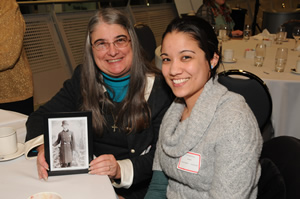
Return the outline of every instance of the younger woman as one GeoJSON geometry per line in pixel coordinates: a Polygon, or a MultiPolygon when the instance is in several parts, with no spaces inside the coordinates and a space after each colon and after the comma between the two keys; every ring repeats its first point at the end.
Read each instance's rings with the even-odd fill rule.
{"type": "Polygon", "coordinates": [[[146,198],[199,198],[204,199],[209,198],[235,199],[257,198],[257,185],[261,170],[258,160],[260,155],[262,144],[261,134],[255,117],[243,97],[229,91],[217,81],[216,72],[219,65],[218,42],[210,24],[201,18],[193,17],[187,17],[173,20],[164,33],[161,51],[162,63],[162,71],[167,83],[177,97],[166,113],[162,121],[153,168],[154,172],[146,198]]]}

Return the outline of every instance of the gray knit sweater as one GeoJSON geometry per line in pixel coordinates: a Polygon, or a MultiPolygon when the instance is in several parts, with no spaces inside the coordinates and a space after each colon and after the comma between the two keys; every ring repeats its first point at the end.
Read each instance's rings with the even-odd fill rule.
{"type": "Polygon", "coordinates": [[[189,118],[181,122],[180,119],[185,105],[175,100],[164,117],[160,130],[160,135],[154,161],[153,170],[163,171],[169,178],[167,190],[167,198],[177,199],[183,199],[187,198],[212,199],[255,199],[257,195],[257,185],[260,175],[261,169],[258,161],[262,146],[262,140],[258,125],[254,115],[246,103],[243,97],[229,91],[216,80],[211,79],[207,83],[204,89],[196,103],[189,118]],[[189,152],[200,154],[200,169],[195,173],[180,169],[178,169],[180,157],[181,157],[189,152]]]}

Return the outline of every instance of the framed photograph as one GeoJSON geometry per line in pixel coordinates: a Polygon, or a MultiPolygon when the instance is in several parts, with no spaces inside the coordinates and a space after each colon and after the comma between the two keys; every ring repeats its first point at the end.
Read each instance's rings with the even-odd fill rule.
{"type": "Polygon", "coordinates": [[[44,141],[45,151],[45,158],[49,166],[48,176],[59,175],[76,174],[88,172],[89,164],[92,159],[93,155],[92,148],[91,117],[91,112],[69,112],[67,113],[48,113],[44,115],[45,123],[44,121],[45,127],[44,141]]]}

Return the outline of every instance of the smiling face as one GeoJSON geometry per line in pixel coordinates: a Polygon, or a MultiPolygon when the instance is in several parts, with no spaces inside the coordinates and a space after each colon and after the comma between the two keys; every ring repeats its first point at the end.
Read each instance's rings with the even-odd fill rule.
{"type": "Polygon", "coordinates": [[[110,76],[115,77],[122,77],[128,75],[132,64],[133,55],[130,41],[126,47],[120,48],[116,47],[112,42],[114,42],[119,39],[126,37],[129,41],[130,38],[127,30],[122,27],[123,26],[116,24],[112,24],[102,23],[97,25],[94,30],[91,34],[91,43],[93,44],[100,41],[110,43],[107,50],[97,50],[92,46],[92,50],[95,62],[99,69],[103,72],[110,76]]]}
{"type": "Polygon", "coordinates": [[[204,86],[210,77],[210,69],[208,61],[206,60],[204,51],[200,49],[196,40],[192,38],[190,34],[181,32],[174,31],[170,33],[167,33],[163,41],[162,46],[162,71],[167,83],[171,88],[174,94],[178,97],[183,98],[187,104],[192,103],[193,106],[203,90],[204,86]]]}

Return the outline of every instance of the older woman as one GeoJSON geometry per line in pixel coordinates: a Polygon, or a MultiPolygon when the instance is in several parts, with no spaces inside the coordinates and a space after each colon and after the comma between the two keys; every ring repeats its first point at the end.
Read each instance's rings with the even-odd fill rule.
{"type": "Polygon", "coordinates": [[[43,134],[43,123],[42,114],[50,112],[92,111],[93,131],[93,150],[96,157],[90,164],[90,174],[108,175],[112,181],[118,195],[125,198],[143,198],[145,194],[152,175],[152,165],[160,124],[163,116],[173,99],[172,94],[163,79],[159,71],[147,63],[142,55],[135,31],[127,16],[121,11],[111,8],[101,10],[94,16],[89,21],[85,46],[85,54],[83,64],[76,68],[71,79],[66,81],[62,89],[48,102],[31,115],[27,121],[26,152],[29,156],[32,149],[37,148],[38,152],[37,161],[39,178],[47,179],[47,164],[44,157],[43,134]]]}
{"type": "Polygon", "coordinates": [[[218,30],[226,25],[231,31],[231,35],[234,36],[242,36],[243,32],[240,30],[234,30],[234,26],[235,24],[233,20],[230,15],[231,10],[230,9],[226,3],[226,0],[204,0],[203,3],[198,10],[196,14],[196,16],[200,17],[206,20],[207,21],[218,30]]]}
{"type": "Polygon", "coordinates": [[[177,97],[166,113],[162,122],[154,160],[152,181],[146,198],[182,198],[199,198],[203,199],[214,198],[222,198],[255,199],[257,195],[257,185],[261,171],[259,161],[262,144],[262,137],[255,117],[242,96],[229,91],[217,81],[216,72],[219,65],[218,41],[209,23],[199,17],[187,17],[180,19],[176,19],[171,22],[164,33],[161,50],[162,66],[162,71],[167,83],[177,97]]]}

